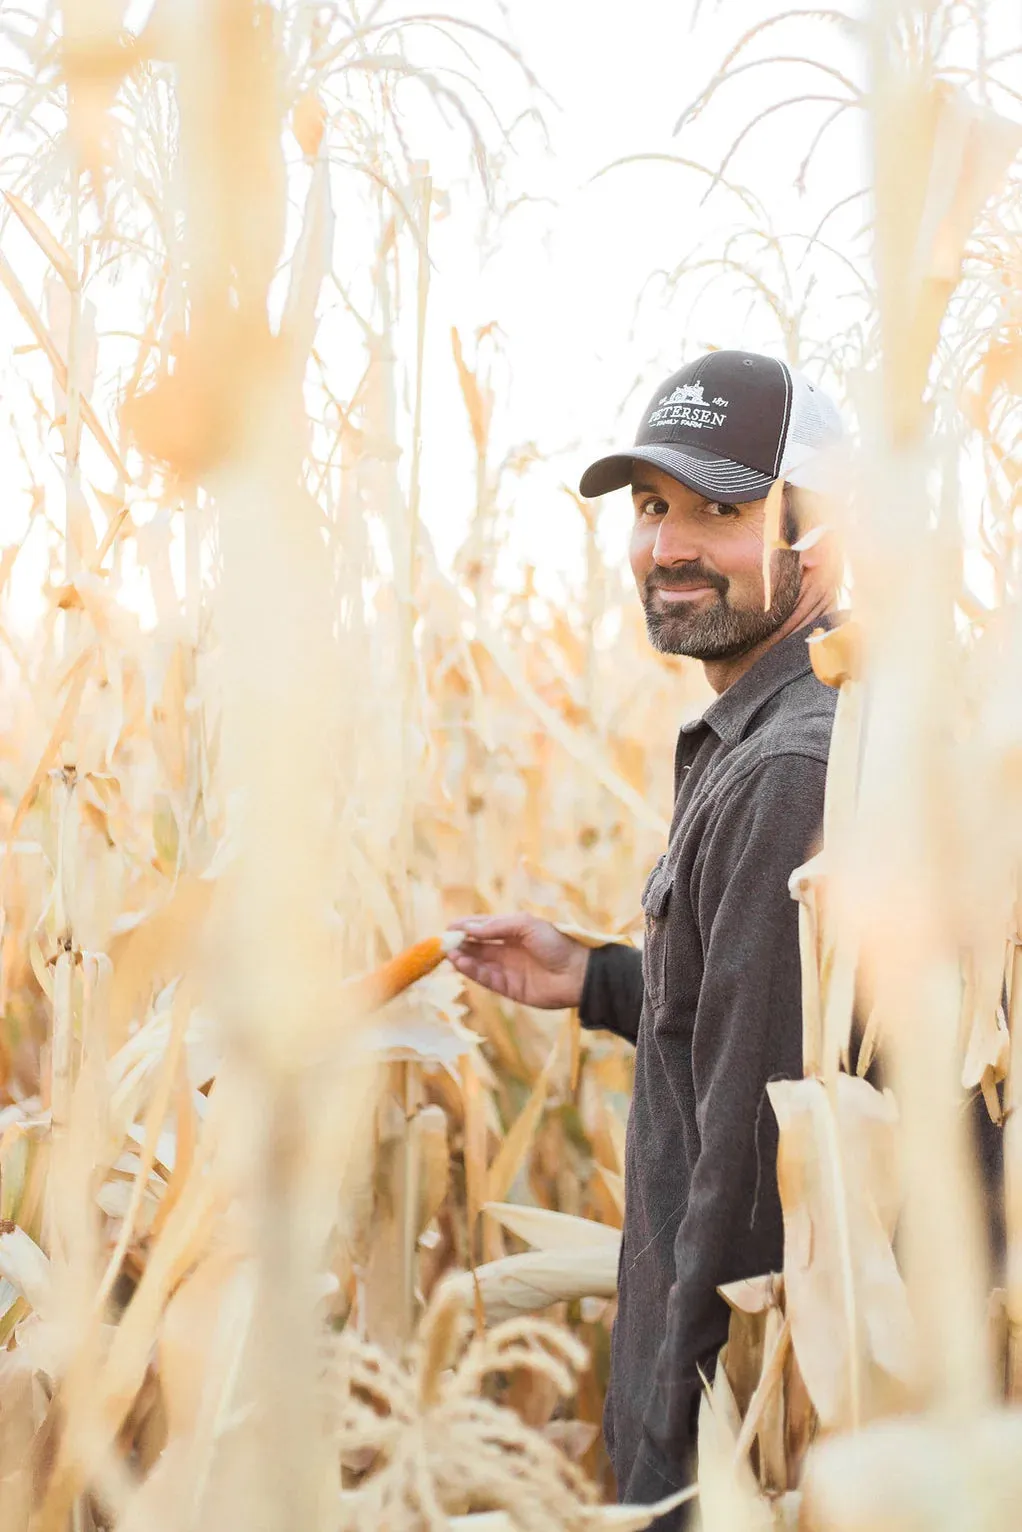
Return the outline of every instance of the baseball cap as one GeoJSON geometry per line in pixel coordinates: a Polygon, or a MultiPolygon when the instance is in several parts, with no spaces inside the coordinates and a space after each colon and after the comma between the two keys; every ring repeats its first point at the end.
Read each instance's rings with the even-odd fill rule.
{"type": "Polygon", "coordinates": [[[589,499],[629,485],[634,462],[650,463],[699,494],[723,503],[737,504],[765,497],[777,477],[805,489],[826,490],[824,463],[828,449],[838,445],[844,433],[836,406],[820,388],[779,359],[751,352],[722,349],[705,354],[673,374],[658,389],[643,415],[633,447],[597,460],[587,468],[580,481],[580,493],[589,499]]]}

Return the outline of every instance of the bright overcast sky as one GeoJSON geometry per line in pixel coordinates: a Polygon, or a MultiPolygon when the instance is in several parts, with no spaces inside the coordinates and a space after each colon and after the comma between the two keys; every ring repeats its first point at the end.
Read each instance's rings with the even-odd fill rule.
{"type": "MultiPolygon", "coordinates": [[[[443,563],[449,563],[468,525],[474,494],[473,452],[451,355],[450,330],[457,325],[471,354],[474,331],[493,322],[499,327],[502,353],[495,367],[494,456],[534,442],[542,460],[520,480],[506,479],[501,496],[510,519],[510,562],[533,562],[541,590],[575,582],[580,571],[581,518],[559,485],[575,482],[589,457],[633,434],[638,411],[659,381],[708,344],[781,348],[780,331],[764,306],[735,301],[720,283],[709,289],[689,319],[694,286],[671,302],[649,280],[657,268],[671,268],[695,246],[718,254],[729,231],[750,220],[730,195],[718,191],[701,207],[706,178],[668,164],[634,165],[594,180],[612,161],[631,155],[677,153],[715,167],[735,135],[760,110],[787,94],[835,91],[835,79],[818,69],[788,63],[748,70],[679,138],[671,133],[681,109],[703,89],[731,45],[765,13],[759,0],[704,0],[694,24],[692,0],[631,0],[626,10],[603,0],[511,0],[504,17],[491,0],[448,0],[442,8],[510,37],[548,95],[542,105],[550,141],[527,125],[516,131],[502,179],[520,200],[495,232],[492,249],[480,248],[481,190],[468,176],[466,138],[455,120],[443,123],[423,91],[403,87],[401,109],[412,153],[428,157],[437,187],[451,193],[451,215],[434,217],[424,420],[423,513],[443,563]]],[[[804,197],[793,184],[807,142],[829,106],[807,103],[773,116],[751,135],[729,172],[757,193],[778,233],[810,229],[835,197],[863,185],[861,114],[850,111],[828,135],[804,197]]],[[[807,19],[774,28],[753,53],[807,54],[860,78],[861,65],[848,38],[807,19]]],[[[519,76],[498,51],[467,34],[483,89],[505,121],[530,103],[519,76]]],[[[0,295],[0,339],[7,368],[38,368],[36,387],[50,388],[45,362],[10,357],[29,338],[8,297],[0,295]]],[[[4,251],[35,298],[45,270],[25,231],[9,222],[4,251]]],[[[44,565],[40,538],[18,563],[20,598],[37,611],[44,565]]],[[[627,510],[610,504],[601,527],[609,556],[623,558],[627,510]]],[[[351,210],[341,203],[338,220],[339,259],[351,263],[351,210]]],[[[0,543],[12,541],[26,500],[8,496],[0,543]]],[[[8,485],[21,476],[12,441],[0,441],[8,485]]],[[[327,329],[319,340],[342,356],[350,346],[327,329]]],[[[138,27],[149,7],[140,0],[128,17],[138,27]]],[[[126,599],[145,605],[145,590],[130,585],[126,599]]],[[[123,328],[137,327],[137,317],[125,314],[123,328]]],[[[109,300],[100,322],[111,329],[109,300]]]]}
{"type": "MultiPolygon", "coordinates": [[[[798,343],[808,370],[821,380],[863,313],[862,284],[870,280],[862,243],[854,238],[868,211],[859,200],[826,225],[826,243],[807,254],[803,239],[832,205],[863,187],[868,179],[864,116],[848,110],[827,130],[802,190],[795,189],[799,167],[815,132],[863,75],[863,59],[849,34],[806,15],[770,28],[745,57],[750,61],[774,54],[787,61],[744,69],[678,137],[673,126],[745,31],[772,14],[757,0],[628,0],[508,0],[502,17],[497,0],[446,0],[441,8],[511,37],[551,100],[544,107],[550,145],[526,125],[515,132],[502,178],[519,200],[485,247],[480,245],[481,191],[468,177],[466,138],[454,119],[444,124],[421,90],[403,88],[402,110],[413,154],[428,157],[437,187],[451,194],[449,216],[434,215],[424,418],[422,509],[442,562],[449,563],[468,525],[475,491],[472,446],[451,356],[450,331],[456,325],[470,353],[477,328],[498,325],[502,354],[495,367],[494,457],[534,442],[541,460],[520,479],[505,478],[500,499],[509,514],[511,562],[534,562],[540,588],[554,592],[580,575],[581,517],[559,486],[574,483],[590,458],[632,436],[641,407],[661,380],[708,345],[784,350],[782,331],[767,302],[735,296],[735,278],[706,284],[690,275],[673,297],[653,277],[692,254],[718,257],[741,225],[784,235],[788,276],[797,294],[811,277],[817,285],[798,343]],[[770,105],[790,96],[816,96],[767,117],[747,136],[727,175],[752,190],[766,212],[759,218],[719,189],[705,202],[706,178],[667,163],[633,165],[598,176],[613,161],[636,155],[679,155],[715,168],[738,133],[770,105]]],[[[468,36],[477,79],[506,121],[529,103],[520,77],[495,50],[468,36]]],[[[29,337],[7,296],[0,295],[1,364],[9,382],[43,361],[11,356],[29,337]]],[[[0,506],[0,545],[16,537],[26,498],[10,490],[22,478],[11,441],[0,439],[0,461],[10,491],[0,506]]],[[[4,251],[36,298],[43,283],[39,257],[24,232],[9,224],[4,251]]],[[[623,560],[629,510],[610,499],[600,529],[608,556],[623,560]]],[[[769,285],[783,280],[776,259],[763,244],[741,248],[769,285]]],[[[19,562],[23,588],[42,583],[41,547],[19,562]]],[[[343,256],[352,261],[352,210],[341,205],[337,223],[343,256]]],[[[992,0],[986,14],[1015,18],[1015,4],[992,0]]],[[[140,0],[130,17],[135,25],[148,7],[140,0]]]]}
{"type": "MultiPolygon", "coordinates": [[[[557,104],[547,112],[553,153],[522,136],[514,183],[539,200],[515,211],[506,223],[501,249],[482,267],[457,220],[436,226],[433,327],[435,396],[426,416],[425,511],[442,553],[450,553],[466,522],[471,484],[448,465],[460,411],[444,353],[451,322],[464,329],[496,319],[507,341],[506,387],[496,425],[504,443],[535,441],[548,461],[531,471],[515,494],[515,544],[548,575],[577,565],[577,514],[556,485],[577,479],[588,458],[621,437],[630,440],[643,404],[661,379],[709,344],[781,350],[780,332],[764,307],[734,301],[722,285],[708,291],[690,324],[685,299],[669,303],[650,287],[637,319],[638,301],[653,271],[672,266],[696,244],[717,248],[741,219],[737,202],[719,191],[700,207],[707,183],[695,173],[668,164],[634,165],[593,180],[612,161],[634,154],[679,154],[713,166],[751,116],[783,95],[833,91],[836,83],[819,70],[786,64],[753,69],[728,86],[714,107],[676,139],[673,125],[745,29],[767,13],[759,3],[704,4],[693,26],[693,4],[670,0],[631,0],[625,11],[606,0],[512,0],[510,23],[515,42],[557,104]]],[[[750,137],[731,169],[768,205],[778,232],[810,229],[836,196],[862,186],[866,170],[861,114],[848,112],[827,138],[804,197],[793,186],[803,151],[827,107],[807,103],[775,115],[750,137]]],[[[811,21],[776,29],[758,53],[812,54],[861,79],[861,64],[850,42],[811,21]]],[[[616,541],[611,508],[603,534],[609,552],[616,541]]]]}

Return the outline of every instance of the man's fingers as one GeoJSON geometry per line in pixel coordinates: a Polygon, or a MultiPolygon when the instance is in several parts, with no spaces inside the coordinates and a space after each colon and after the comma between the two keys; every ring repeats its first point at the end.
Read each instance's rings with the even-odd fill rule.
{"type": "Polygon", "coordinates": [[[484,970],[490,974],[500,972],[499,966],[488,961],[485,949],[478,952],[467,951],[463,948],[451,955],[450,962],[458,971],[472,978],[479,979],[484,970]]]}
{"type": "Polygon", "coordinates": [[[502,968],[464,951],[460,949],[451,955],[450,961],[459,973],[484,987],[504,995],[508,995],[508,986],[507,977],[502,968]]]}
{"type": "Polygon", "coordinates": [[[499,960],[499,954],[511,944],[501,941],[489,941],[466,937],[461,946],[456,950],[460,954],[471,957],[477,960],[499,960]]]}
{"type": "Polygon", "coordinates": [[[521,940],[533,925],[534,917],[518,913],[509,915],[499,915],[487,917],[465,917],[450,923],[450,929],[463,932],[469,941],[490,942],[494,941],[521,940]]]}

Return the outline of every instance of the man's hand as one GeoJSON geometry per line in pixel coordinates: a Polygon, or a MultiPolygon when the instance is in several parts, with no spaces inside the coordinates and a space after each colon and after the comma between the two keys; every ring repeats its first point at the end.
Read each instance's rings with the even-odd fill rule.
{"type": "Polygon", "coordinates": [[[538,1008],[560,1009],[579,1006],[590,951],[580,943],[560,933],[551,923],[525,913],[503,916],[466,918],[452,923],[452,929],[465,933],[465,942],[448,956],[451,963],[460,973],[502,996],[538,1008]]]}

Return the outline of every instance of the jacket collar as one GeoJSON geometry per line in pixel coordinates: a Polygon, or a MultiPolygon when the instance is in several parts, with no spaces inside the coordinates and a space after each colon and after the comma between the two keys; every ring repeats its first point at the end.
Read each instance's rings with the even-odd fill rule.
{"type": "Polygon", "coordinates": [[[689,733],[706,726],[710,727],[724,743],[733,746],[739,742],[755,714],[775,695],[792,682],[810,672],[812,668],[807,643],[810,632],[820,628],[830,629],[842,620],[842,613],[828,613],[814,622],[791,633],[764,653],[748,671],[711,703],[701,717],[683,725],[682,732],[689,733]]]}

